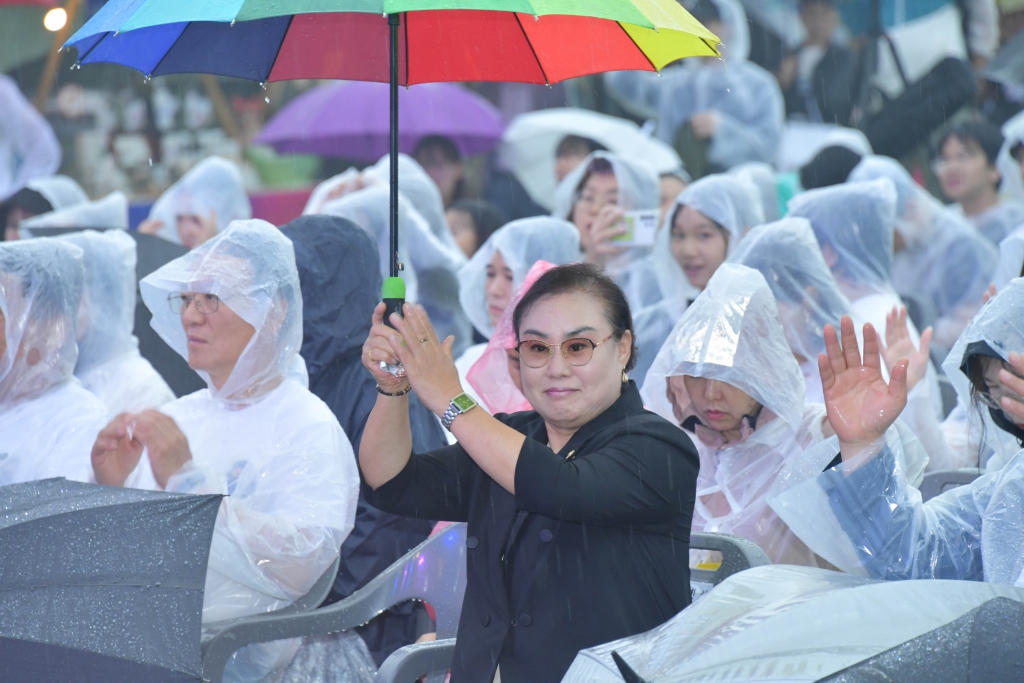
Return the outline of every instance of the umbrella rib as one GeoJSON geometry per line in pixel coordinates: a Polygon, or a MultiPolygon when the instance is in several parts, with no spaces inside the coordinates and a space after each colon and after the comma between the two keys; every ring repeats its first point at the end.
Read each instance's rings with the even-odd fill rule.
{"type": "Polygon", "coordinates": [[[520,13],[516,12],[514,15],[526,41],[530,46],[538,66],[544,78],[546,85],[550,85],[550,80],[531,41],[529,36],[522,24],[520,13]]]}
{"type": "Polygon", "coordinates": [[[150,78],[152,73],[157,71],[164,60],[184,34],[191,25],[192,21],[189,21],[185,27],[172,44],[168,48],[153,67],[148,74],[143,74],[148,78],[150,78]]]}
{"type": "Polygon", "coordinates": [[[266,75],[263,80],[266,82],[270,80],[270,75],[272,74],[281,50],[295,17],[295,15],[290,15],[287,26],[285,30],[282,34],[282,38],[278,45],[277,50],[275,53],[274,58],[270,63],[270,67],[266,75]]]}

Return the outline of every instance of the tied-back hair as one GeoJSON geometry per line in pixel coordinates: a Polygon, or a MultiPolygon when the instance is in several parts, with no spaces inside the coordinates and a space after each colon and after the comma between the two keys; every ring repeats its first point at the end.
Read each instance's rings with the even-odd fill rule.
{"type": "Polygon", "coordinates": [[[622,290],[614,281],[592,264],[574,263],[553,268],[541,276],[526,293],[515,308],[513,315],[513,327],[518,341],[521,322],[530,309],[543,298],[579,292],[585,293],[599,300],[604,307],[606,319],[613,328],[613,337],[620,342],[627,330],[632,336],[630,356],[624,369],[627,373],[635,367],[639,355],[630,307],[622,290]]]}

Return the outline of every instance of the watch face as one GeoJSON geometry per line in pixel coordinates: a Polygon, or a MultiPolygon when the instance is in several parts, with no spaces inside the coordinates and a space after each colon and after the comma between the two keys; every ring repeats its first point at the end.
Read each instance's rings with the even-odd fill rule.
{"type": "Polygon", "coordinates": [[[463,393],[453,399],[453,403],[461,412],[465,412],[477,405],[477,403],[467,394],[463,393]]]}

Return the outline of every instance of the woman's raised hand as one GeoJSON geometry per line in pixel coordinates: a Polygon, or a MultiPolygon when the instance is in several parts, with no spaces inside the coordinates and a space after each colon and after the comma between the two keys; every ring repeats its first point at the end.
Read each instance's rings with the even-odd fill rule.
{"type": "Polygon", "coordinates": [[[844,462],[872,447],[893,423],[905,407],[907,400],[907,360],[901,360],[894,365],[888,385],[882,376],[878,337],[869,323],[863,327],[864,347],[864,358],[862,363],[852,319],[845,315],[841,322],[842,344],[833,325],[826,325],[824,334],[827,354],[819,354],[818,362],[829,422],[837,434],[844,462]]]}
{"type": "Polygon", "coordinates": [[[921,333],[919,345],[915,347],[909,333],[906,307],[895,307],[886,315],[886,342],[880,349],[890,375],[898,362],[905,359],[909,362],[907,369],[907,391],[912,390],[925,376],[930,363],[930,345],[934,329],[930,327],[921,333]]]}
{"type": "Polygon", "coordinates": [[[451,400],[463,392],[454,362],[452,349],[455,337],[450,336],[441,343],[423,307],[407,303],[403,307],[404,318],[392,313],[392,321],[397,331],[384,326],[391,356],[403,364],[408,380],[425,406],[436,414],[441,414],[447,409],[451,400]]]}
{"type": "Polygon", "coordinates": [[[371,331],[363,347],[362,361],[380,387],[385,391],[392,393],[400,392],[409,386],[408,378],[404,377],[396,377],[389,372],[381,369],[380,364],[381,360],[390,365],[398,364],[397,356],[393,353],[389,338],[396,334],[395,330],[385,325],[383,319],[386,308],[385,304],[381,301],[373,311],[371,331]]]}
{"type": "Polygon", "coordinates": [[[586,255],[587,262],[602,266],[606,263],[609,258],[621,252],[623,248],[615,244],[611,239],[626,233],[626,228],[622,221],[624,213],[617,205],[606,205],[600,211],[590,227],[581,236],[581,246],[586,255]]]}

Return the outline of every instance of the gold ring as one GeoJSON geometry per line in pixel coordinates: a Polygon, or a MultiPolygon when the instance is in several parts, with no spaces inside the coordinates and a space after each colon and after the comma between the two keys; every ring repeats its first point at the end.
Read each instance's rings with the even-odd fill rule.
{"type": "Polygon", "coordinates": [[[430,340],[427,338],[423,338],[418,341],[421,343],[426,343],[430,340]]]}
{"type": "Polygon", "coordinates": [[[378,362],[372,356],[372,349],[368,349],[368,357],[371,361],[372,362],[378,362]]]}

